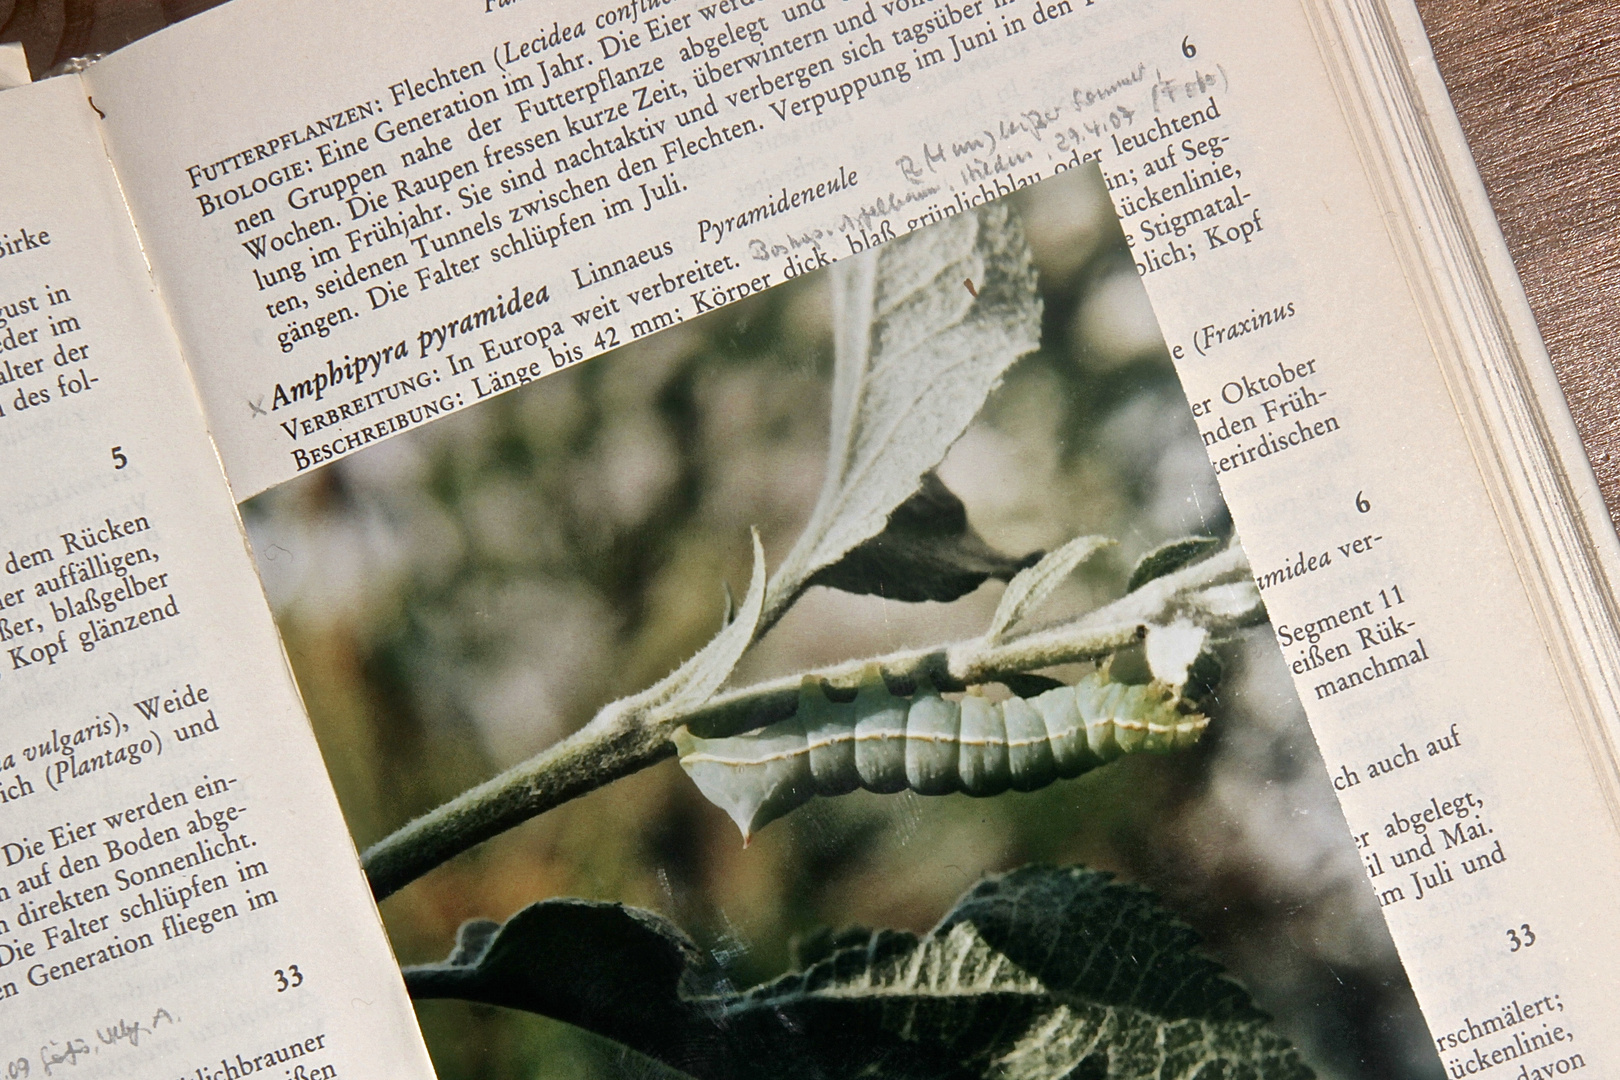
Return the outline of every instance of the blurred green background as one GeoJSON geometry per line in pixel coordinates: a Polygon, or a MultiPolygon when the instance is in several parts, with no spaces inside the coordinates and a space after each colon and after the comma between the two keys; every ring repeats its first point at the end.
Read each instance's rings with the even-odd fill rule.
{"type": "MultiPolygon", "coordinates": [[[[825,277],[817,273],[372,448],[250,501],[242,508],[284,638],[354,837],[361,847],[584,724],[602,704],[651,684],[699,648],[720,625],[725,581],[740,595],[748,579],[748,527],[758,525],[772,566],[791,546],[819,491],[826,450],[832,331],[825,277]]],[[[381,907],[401,963],[441,960],[466,918],[503,919],[532,901],[561,895],[620,901],[665,913],[695,938],[734,985],[749,986],[789,967],[794,940],[829,925],[928,929],[981,874],[1037,861],[1104,867],[1150,888],[1204,935],[1208,951],[1240,978],[1324,1077],[1439,1077],[1443,1074],[1365,878],[1269,629],[1261,627],[1222,647],[1225,671],[1204,744],[1182,756],[1128,760],[1037,792],[984,799],[857,795],[814,802],[764,830],[747,849],[723,813],[705,802],[672,760],[555,810],[441,867],[381,907]]],[[[1042,350],[1020,361],[939,471],[991,545],[1017,555],[1093,532],[1119,538],[1117,558],[1080,577],[1061,597],[1068,610],[1087,610],[1118,595],[1133,559],[1164,540],[1196,532],[1229,535],[1231,525],[1105,193],[1076,174],[1019,193],[1046,300],[1042,350]]],[[[1003,586],[993,582],[953,604],[906,604],[813,589],[743,662],[732,684],[983,632],[1003,586]]],[[[488,1007],[428,1001],[418,1011],[443,1080],[655,1076],[658,1067],[558,1022],[488,1007]]]]}

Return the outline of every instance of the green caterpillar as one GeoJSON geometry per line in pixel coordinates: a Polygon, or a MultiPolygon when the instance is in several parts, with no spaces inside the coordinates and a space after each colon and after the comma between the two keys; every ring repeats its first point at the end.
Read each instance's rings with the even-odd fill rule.
{"type": "Polygon", "coordinates": [[[748,840],[752,833],[818,795],[835,796],[862,789],[878,793],[997,795],[1007,790],[1034,791],[1060,778],[1071,778],[1129,752],[1169,752],[1196,744],[1208,722],[1206,715],[1178,712],[1179,694],[1162,683],[1135,685],[1111,681],[1104,670],[1027,700],[1015,696],[995,705],[971,692],[959,702],[946,700],[924,679],[911,699],[892,696],[875,665],[869,665],[853,702],[832,702],[819,678],[805,677],[794,717],[736,737],[704,739],[681,729],[674,736],[682,765],[708,800],[725,810],[748,840]]]}

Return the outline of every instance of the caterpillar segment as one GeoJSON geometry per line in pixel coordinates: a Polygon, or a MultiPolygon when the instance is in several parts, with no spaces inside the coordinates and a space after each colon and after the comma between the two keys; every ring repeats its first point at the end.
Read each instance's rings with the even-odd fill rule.
{"type": "Polygon", "coordinates": [[[747,841],[754,832],[816,796],[838,796],[860,789],[882,794],[911,790],[923,795],[995,796],[1007,790],[1034,791],[1062,778],[1072,778],[1128,753],[1166,753],[1195,745],[1209,721],[1205,715],[1178,711],[1178,693],[1161,683],[1129,684],[1111,681],[1103,671],[1028,699],[1012,697],[996,704],[972,692],[958,701],[945,700],[925,678],[910,699],[891,694],[875,666],[867,667],[853,702],[833,702],[820,679],[805,677],[794,716],[741,736],[711,739],[694,736],[682,727],[674,736],[682,765],[707,799],[728,812],[747,841]]]}

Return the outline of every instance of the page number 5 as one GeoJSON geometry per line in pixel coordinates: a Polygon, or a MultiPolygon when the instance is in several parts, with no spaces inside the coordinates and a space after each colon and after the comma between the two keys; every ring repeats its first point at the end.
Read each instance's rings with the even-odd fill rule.
{"type": "Polygon", "coordinates": [[[111,448],[111,456],[114,463],[115,470],[122,470],[127,466],[128,462],[127,456],[123,453],[121,446],[115,446],[111,448]]]}
{"type": "Polygon", "coordinates": [[[290,965],[285,969],[278,969],[275,973],[275,978],[277,982],[277,993],[283,993],[290,989],[300,986],[304,980],[304,977],[296,965],[290,965]]]}
{"type": "Polygon", "coordinates": [[[1509,951],[1516,952],[1534,945],[1536,937],[1528,924],[1524,924],[1516,930],[1510,928],[1505,933],[1510,942],[1509,951]]]}

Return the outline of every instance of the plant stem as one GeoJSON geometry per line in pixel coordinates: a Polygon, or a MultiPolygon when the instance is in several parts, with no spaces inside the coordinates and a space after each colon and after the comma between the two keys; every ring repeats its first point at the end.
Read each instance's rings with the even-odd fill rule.
{"type": "Polygon", "coordinates": [[[453,857],[537,815],[656,762],[675,750],[667,738],[608,707],[585,727],[520,764],[471,789],[399,829],[364,852],[363,864],[378,901],[453,857]]]}
{"type": "MultiPolygon", "coordinates": [[[[653,764],[675,752],[668,736],[682,724],[705,736],[733,734],[793,715],[804,674],[795,674],[724,693],[679,717],[653,719],[626,700],[607,705],[588,725],[544,751],[414,820],[365,851],[362,863],[379,901],[451,858],[539,814],[653,764]]],[[[1154,581],[1088,615],[999,642],[976,638],[843,663],[808,673],[835,688],[854,690],[866,666],[876,664],[891,682],[910,683],[927,676],[939,690],[953,691],[1054,665],[1099,659],[1139,641],[1145,628],[1188,616],[1217,633],[1264,621],[1264,609],[1252,589],[1213,601],[1222,586],[1242,588],[1250,569],[1241,549],[1235,547],[1154,581]]]]}

